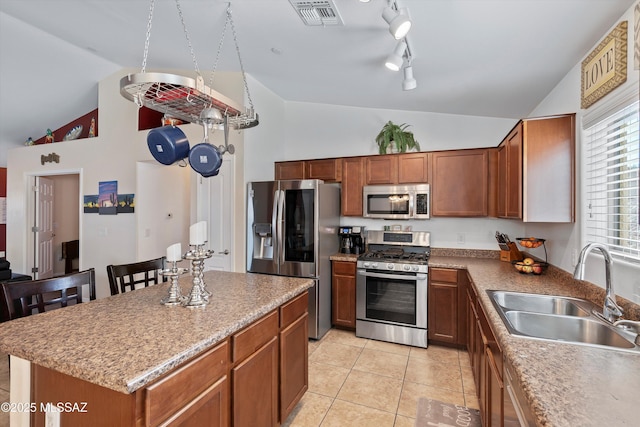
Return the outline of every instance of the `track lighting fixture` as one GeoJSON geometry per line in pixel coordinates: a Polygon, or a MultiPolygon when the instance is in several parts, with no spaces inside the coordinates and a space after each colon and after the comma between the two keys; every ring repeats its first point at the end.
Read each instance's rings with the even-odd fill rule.
{"type": "Polygon", "coordinates": [[[398,40],[404,38],[410,30],[412,23],[408,15],[408,12],[406,8],[399,9],[395,1],[396,0],[390,1],[390,5],[384,9],[382,16],[389,26],[389,30],[393,37],[398,40]]]}
{"type": "Polygon", "coordinates": [[[417,86],[417,82],[413,76],[413,72],[412,67],[413,66],[409,65],[404,68],[404,72],[403,89],[404,91],[411,90],[415,89],[417,86]]]}
{"type": "Polygon", "coordinates": [[[397,44],[393,51],[387,58],[385,62],[385,66],[389,69],[393,71],[399,71],[404,61],[404,57],[407,46],[406,42],[404,40],[400,40],[397,44]]]}

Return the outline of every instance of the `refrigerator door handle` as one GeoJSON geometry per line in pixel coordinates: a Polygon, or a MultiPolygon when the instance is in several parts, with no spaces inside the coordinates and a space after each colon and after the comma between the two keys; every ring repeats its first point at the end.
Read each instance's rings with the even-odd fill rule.
{"type": "Polygon", "coordinates": [[[278,240],[278,263],[282,266],[285,257],[284,254],[284,224],[285,220],[284,216],[285,202],[285,190],[278,190],[279,195],[278,200],[277,230],[278,240]]]}

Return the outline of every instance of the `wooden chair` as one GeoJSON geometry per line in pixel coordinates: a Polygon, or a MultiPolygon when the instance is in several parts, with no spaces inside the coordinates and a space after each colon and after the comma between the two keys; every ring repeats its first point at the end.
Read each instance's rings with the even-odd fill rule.
{"type": "MultiPolygon", "coordinates": [[[[107,265],[107,271],[111,295],[115,295],[126,292],[128,290],[135,290],[136,284],[143,284],[147,288],[150,284],[159,284],[159,270],[165,270],[165,265],[166,257],[162,257],[155,259],[128,264],[114,265],[107,265]]],[[[166,282],[167,278],[162,275],[162,282],[166,282]]]]}
{"type": "Polygon", "coordinates": [[[36,308],[38,314],[58,307],[53,306],[67,307],[69,303],[76,304],[82,302],[83,286],[89,284],[89,300],[96,300],[95,272],[92,268],[81,272],[51,278],[27,281],[2,282],[2,303],[8,315],[8,320],[31,315],[36,308]]]}
{"type": "Polygon", "coordinates": [[[65,261],[65,274],[73,273],[78,271],[78,269],[73,267],[73,261],[79,259],[79,240],[71,240],[73,241],[63,242],[62,245],[62,257],[65,261]]]}

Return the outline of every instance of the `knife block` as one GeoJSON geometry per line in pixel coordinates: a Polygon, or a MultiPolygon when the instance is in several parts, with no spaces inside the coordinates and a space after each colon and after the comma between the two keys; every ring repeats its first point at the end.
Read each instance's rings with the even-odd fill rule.
{"type": "Polygon", "coordinates": [[[514,242],[510,242],[506,245],[508,245],[510,249],[508,250],[500,250],[500,260],[507,262],[517,261],[521,261],[524,257],[517,247],[514,242]]]}

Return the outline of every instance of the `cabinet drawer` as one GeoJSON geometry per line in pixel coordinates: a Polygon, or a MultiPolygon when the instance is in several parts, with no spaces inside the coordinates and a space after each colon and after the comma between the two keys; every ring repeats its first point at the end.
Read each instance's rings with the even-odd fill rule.
{"type": "Polygon", "coordinates": [[[339,275],[351,276],[355,277],[356,271],[356,263],[354,262],[337,261],[333,261],[333,273],[339,275]]]}
{"type": "Polygon", "coordinates": [[[179,410],[226,374],[228,365],[228,344],[227,341],[221,344],[182,366],[166,377],[146,388],[145,404],[146,408],[146,426],[156,426],[172,414],[179,410]]]}
{"type": "Polygon", "coordinates": [[[235,363],[242,360],[253,353],[278,334],[279,326],[278,317],[278,310],[267,315],[233,336],[232,341],[232,361],[235,363]]]}
{"type": "Polygon", "coordinates": [[[452,283],[457,283],[458,279],[458,270],[452,269],[430,268],[429,272],[432,281],[452,283]]]}
{"type": "Polygon", "coordinates": [[[286,303],[280,307],[280,327],[281,329],[285,328],[292,323],[302,315],[307,312],[308,308],[308,292],[305,291],[304,293],[296,297],[290,301],[286,303]]]}

